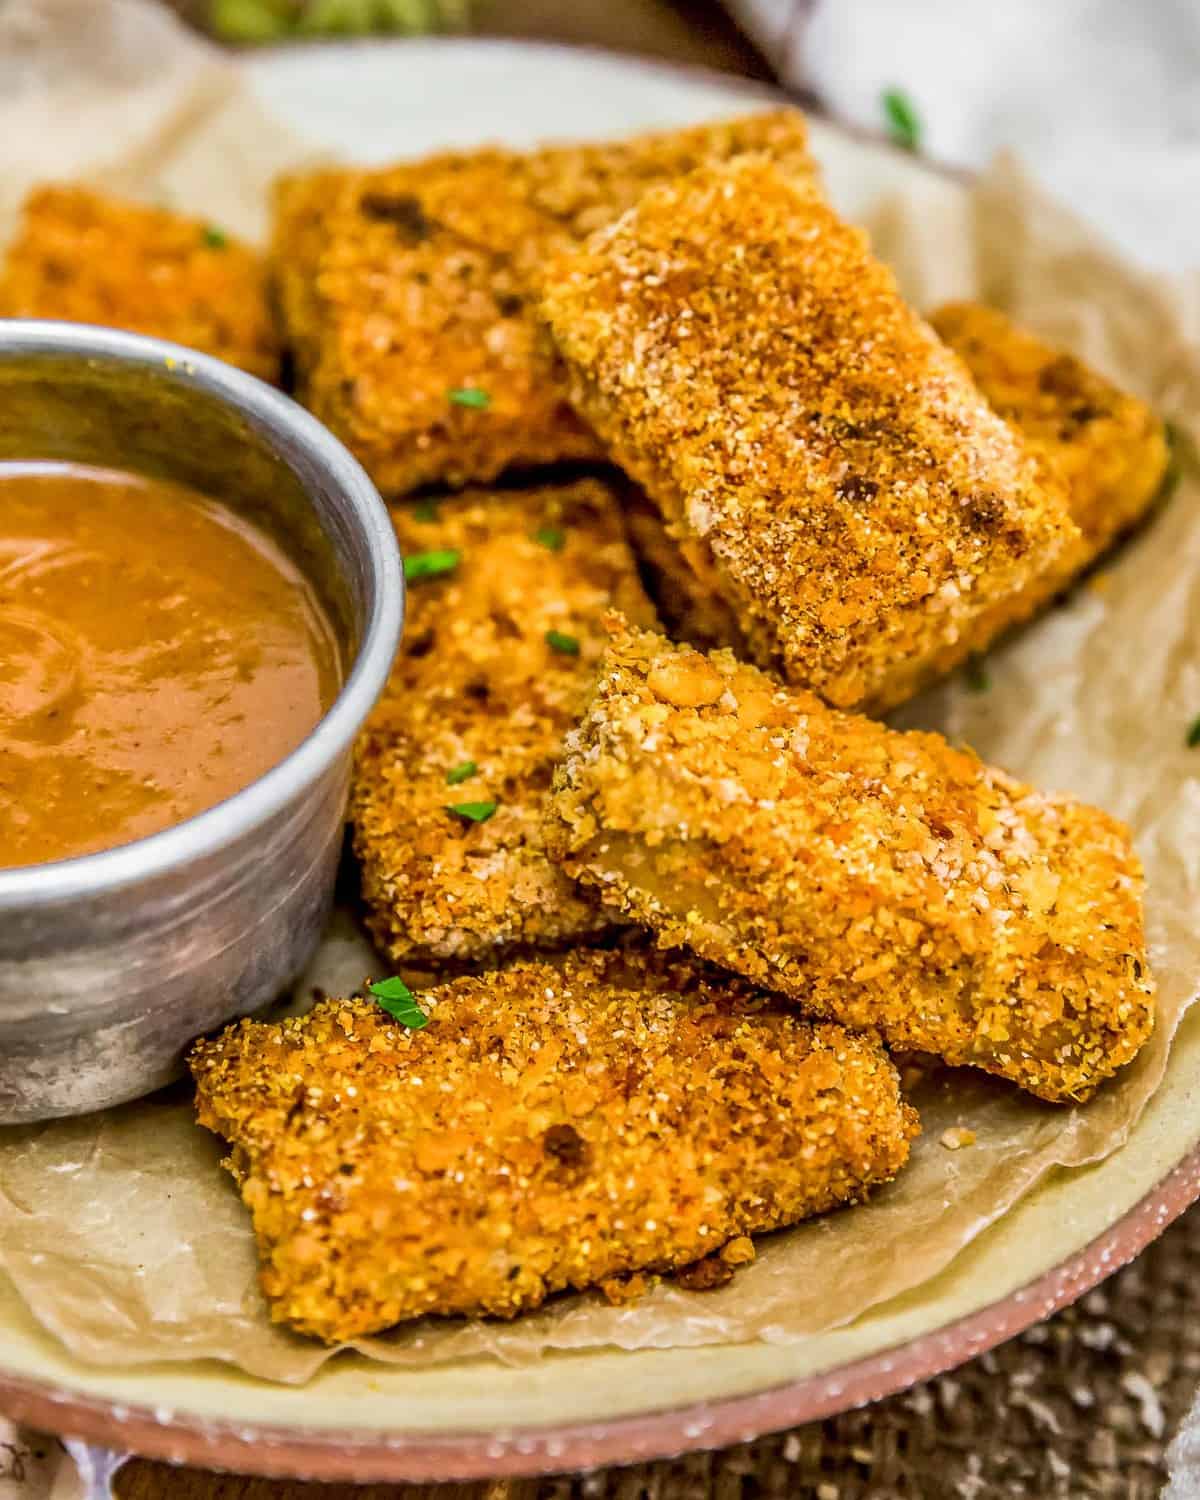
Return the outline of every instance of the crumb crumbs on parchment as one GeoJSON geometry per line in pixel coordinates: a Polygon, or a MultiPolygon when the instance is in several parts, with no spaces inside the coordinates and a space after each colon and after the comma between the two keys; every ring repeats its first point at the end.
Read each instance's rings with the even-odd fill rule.
{"type": "Polygon", "coordinates": [[[977,1137],[973,1130],[963,1127],[951,1127],[944,1131],[940,1138],[942,1146],[949,1150],[954,1151],[975,1144],[977,1137]]]}
{"type": "Polygon", "coordinates": [[[730,1240],[718,1251],[680,1269],[676,1277],[679,1285],[690,1291],[711,1291],[728,1284],[733,1278],[737,1268],[754,1261],[756,1252],[752,1241],[748,1235],[740,1235],[730,1240]]]}
{"type": "Polygon", "coordinates": [[[728,1265],[735,1267],[752,1262],[756,1257],[755,1247],[749,1236],[742,1235],[729,1240],[719,1253],[721,1259],[728,1265]]]}
{"type": "Polygon", "coordinates": [[[638,1300],[658,1282],[658,1277],[636,1274],[613,1276],[600,1283],[600,1290],[609,1304],[615,1306],[628,1304],[638,1300]]]}

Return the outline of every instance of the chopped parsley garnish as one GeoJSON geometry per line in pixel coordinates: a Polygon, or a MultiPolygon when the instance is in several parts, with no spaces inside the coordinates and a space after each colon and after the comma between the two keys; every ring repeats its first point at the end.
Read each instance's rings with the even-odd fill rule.
{"type": "Polygon", "coordinates": [[[976,693],[987,692],[991,684],[984,657],[979,655],[973,655],[968,658],[964,671],[966,685],[969,691],[976,693]]]}
{"type": "Polygon", "coordinates": [[[494,814],[498,805],[495,800],[488,800],[447,805],[447,811],[473,823],[481,823],[486,821],[494,814]]]}
{"type": "Polygon", "coordinates": [[[419,1006],[407,985],[399,977],[392,977],[369,985],[369,991],[383,1009],[396,1020],[410,1029],[420,1029],[427,1025],[429,1018],[419,1006]]]}
{"type": "Polygon", "coordinates": [[[228,245],[228,236],[223,230],[212,224],[205,226],[202,233],[203,244],[208,248],[217,249],[225,249],[228,245]]]}
{"type": "Polygon", "coordinates": [[[533,538],[538,544],[551,551],[556,552],[561,551],[565,544],[565,533],[559,528],[547,526],[540,528],[533,533],[533,538]]]}
{"type": "Polygon", "coordinates": [[[1186,743],[1189,748],[1194,748],[1200,744],[1200,717],[1197,717],[1192,723],[1187,734],[1186,743]]]}
{"type": "Polygon", "coordinates": [[[446,782],[450,785],[458,785],[476,774],[478,765],[473,761],[466,761],[450,769],[446,774],[446,782]]]}
{"type": "Polygon", "coordinates": [[[490,404],[490,396],[487,391],[477,387],[464,387],[449,390],[447,394],[450,402],[460,406],[481,410],[487,409],[490,404]]]}
{"type": "Polygon", "coordinates": [[[911,101],[903,91],[892,87],[882,94],[882,104],[892,142],[906,150],[915,151],[919,148],[922,131],[921,121],[911,101]]]}
{"type": "Polygon", "coordinates": [[[404,574],[406,581],[411,582],[452,572],[458,565],[461,559],[461,554],[458,550],[444,549],[409,555],[404,560],[404,574]]]}
{"type": "Polygon", "coordinates": [[[577,656],[580,651],[580,642],[574,637],[551,628],[545,632],[545,642],[554,650],[566,655],[577,656]]]}
{"type": "Polygon", "coordinates": [[[417,502],[412,509],[414,518],[423,522],[435,522],[439,520],[439,512],[436,501],[432,499],[424,499],[417,502]]]}

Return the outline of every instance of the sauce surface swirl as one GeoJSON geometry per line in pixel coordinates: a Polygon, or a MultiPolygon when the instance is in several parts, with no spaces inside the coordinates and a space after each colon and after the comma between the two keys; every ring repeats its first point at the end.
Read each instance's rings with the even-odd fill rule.
{"type": "Polygon", "coordinates": [[[0,463],[0,868],[35,865],[121,845],[179,823],[247,786],[295,748],[316,725],[341,686],[337,645],[313,589],[277,543],[231,509],[181,485],[113,471],[50,463],[0,463]]]}

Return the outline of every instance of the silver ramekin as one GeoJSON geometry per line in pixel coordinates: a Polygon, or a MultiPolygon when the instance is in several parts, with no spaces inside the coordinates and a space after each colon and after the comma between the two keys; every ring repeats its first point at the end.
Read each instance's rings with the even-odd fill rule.
{"type": "Polygon", "coordinates": [[[316,946],[330,906],[341,845],[352,740],[386,681],[403,623],[404,583],[396,541],[380,497],[358,464],[324,428],[288,398],[224,363],[162,341],[83,325],[0,320],[0,459],[45,458],[94,463],[181,481],[230,504],[275,532],[317,587],[340,639],[346,676],[337,700],[305,742],[266,775],[214,808],[161,833],[112,850],[47,865],[0,870],[0,1124],[94,1111],[146,1093],[174,1078],[191,1039],[270,1002],[296,978],[316,946]]]}

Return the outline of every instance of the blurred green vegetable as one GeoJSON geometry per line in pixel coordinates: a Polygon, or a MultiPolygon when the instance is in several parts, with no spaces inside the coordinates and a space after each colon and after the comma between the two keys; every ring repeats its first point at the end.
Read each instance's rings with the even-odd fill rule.
{"type": "Polygon", "coordinates": [[[920,118],[910,98],[902,90],[894,88],[884,91],[881,101],[890,136],[894,144],[910,151],[917,151],[921,146],[922,126],[920,118]]]}
{"type": "Polygon", "coordinates": [[[209,19],[212,31],[230,42],[257,43],[280,41],[290,37],[324,35],[362,35],[379,32],[414,34],[462,28],[469,22],[474,0],[211,0],[209,19]]]}

